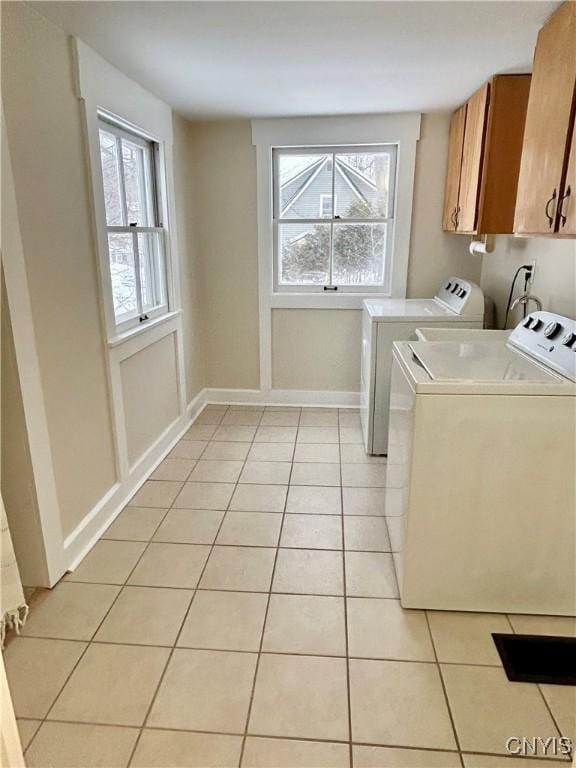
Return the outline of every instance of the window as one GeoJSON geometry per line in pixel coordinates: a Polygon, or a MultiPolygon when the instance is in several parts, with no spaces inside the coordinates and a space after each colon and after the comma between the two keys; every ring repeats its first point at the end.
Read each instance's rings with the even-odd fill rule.
{"type": "Polygon", "coordinates": [[[111,288],[116,326],[124,329],[165,313],[168,307],[166,276],[165,233],[160,217],[159,187],[157,183],[158,144],[101,118],[99,122],[100,152],[103,182],[111,288]]]}
{"type": "Polygon", "coordinates": [[[390,277],[391,246],[393,241],[396,163],[396,145],[318,148],[282,148],[273,150],[274,198],[273,220],[275,243],[275,286],[277,290],[363,290],[387,291],[390,277]]]}

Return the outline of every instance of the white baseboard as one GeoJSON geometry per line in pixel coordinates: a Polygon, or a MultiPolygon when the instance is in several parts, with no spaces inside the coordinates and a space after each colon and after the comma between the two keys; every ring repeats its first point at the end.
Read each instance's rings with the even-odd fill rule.
{"type": "Polygon", "coordinates": [[[69,571],[73,571],[79,564],[105,531],[151,474],[187,430],[192,422],[206,405],[205,390],[202,390],[187,406],[185,414],[172,423],[133,466],[127,479],[123,482],[116,483],[94,507],[64,541],[64,552],[69,571]]]}
{"type": "Polygon", "coordinates": [[[215,404],[232,404],[272,406],[276,405],[336,408],[358,408],[360,403],[360,392],[355,392],[321,390],[317,391],[307,390],[286,390],[274,389],[267,391],[262,390],[234,389],[223,389],[209,388],[204,390],[206,403],[215,404]]]}

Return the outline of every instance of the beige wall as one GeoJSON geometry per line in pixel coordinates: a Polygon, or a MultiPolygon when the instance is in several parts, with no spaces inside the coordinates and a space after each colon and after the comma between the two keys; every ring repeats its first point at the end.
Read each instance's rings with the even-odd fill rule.
{"type": "Polygon", "coordinates": [[[193,239],[196,256],[199,261],[199,294],[201,298],[203,354],[206,386],[226,388],[257,388],[259,384],[258,317],[258,273],[256,217],[256,180],[255,153],[251,143],[251,127],[249,121],[195,123],[190,125],[192,193],[188,211],[193,229],[193,239]]]}
{"type": "MultiPolygon", "coordinates": [[[[576,318],[576,243],[572,240],[555,240],[543,238],[528,238],[498,237],[495,242],[496,246],[494,252],[483,257],[481,285],[486,294],[494,300],[495,304],[497,326],[502,327],[504,321],[506,304],[512,279],[517,268],[524,264],[530,264],[536,259],[536,268],[534,282],[530,292],[540,298],[543,304],[543,309],[576,318]]],[[[513,327],[522,318],[522,311],[519,307],[509,319],[507,327],[513,327]]],[[[521,295],[524,283],[523,277],[519,276],[514,297],[521,295]]],[[[530,309],[536,309],[532,303],[530,309]]]]}
{"type": "Polygon", "coordinates": [[[302,310],[285,309],[272,311],[272,336],[273,358],[272,383],[274,388],[287,389],[342,391],[357,391],[359,387],[362,312],[357,310],[302,310]]]}
{"type": "Polygon", "coordinates": [[[176,334],[169,334],[122,361],[120,367],[126,428],[126,434],[129,462],[133,464],[150,448],[160,434],[176,420],[179,414],[176,343],[176,334]]]}
{"type": "MultiPolygon", "coordinates": [[[[190,132],[194,159],[192,216],[196,257],[200,260],[206,385],[211,387],[258,388],[258,282],[255,159],[249,121],[193,123],[190,132]]],[[[360,313],[348,310],[283,310],[273,312],[272,366],[274,387],[285,389],[355,391],[359,390],[360,313]]],[[[418,143],[410,260],[408,276],[408,296],[432,296],[440,282],[452,274],[479,281],[481,261],[468,253],[469,238],[445,235],[440,228],[447,149],[449,114],[423,115],[421,137],[418,143]]]]}
{"type": "Polygon", "coordinates": [[[2,4],[2,93],[31,302],[62,521],[65,532],[69,533],[115,482],[115,470],[99,304],[99,286],[97,281],[79,104],[74,96],[69,42],[65,33],[45,20],[24,3],[2,4]]]}
{"type": "Polygon", "coordinates": [[[173,113],[173,141],[175,206],[178,230],[179,264],[182,312],[182,321],[186,383],[186,402],[190,403],[204,386],[204,367],[201,334],[201,313],[198,260],[194,241],[195,223],[189,198],[193,185],[193,146],[190,140],[190,123],[178,115],[173,113]]]}

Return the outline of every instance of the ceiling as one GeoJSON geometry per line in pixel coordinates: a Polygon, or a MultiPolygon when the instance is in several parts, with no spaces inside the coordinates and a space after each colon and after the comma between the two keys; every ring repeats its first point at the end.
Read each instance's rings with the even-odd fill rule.
{"type": "Polygon", "coordinates": [[[191,119],[353,114],[451,109],[463,101],[492,74],[529,71],[538,28],[559,3],[546,1],[476,2],[361,2],[170,2],[54,0],[32,3],[38,11],[84,41],[128,75],[191,119]]]}

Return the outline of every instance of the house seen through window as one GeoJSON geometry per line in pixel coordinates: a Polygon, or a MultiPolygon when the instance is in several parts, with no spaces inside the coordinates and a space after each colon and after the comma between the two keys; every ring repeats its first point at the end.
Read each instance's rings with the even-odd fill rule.
{"type": "Polygon", "coordinates": [[[157,146],[154,142],[101,119],[99,123],[100,149],[106,218],[111,287],[116,325],[130,327],[167,311],[167,298],[164,231],[160,217],[159,186],[157,182],[157,146]]]}
{"type": "Polygon", "coordinates": [[[389,276],[394,220],[396,145],[374,147],[312,148],[274,149],[274,189],[275,279],[277,290],[333,290],[386,289],[389,276]]]}

